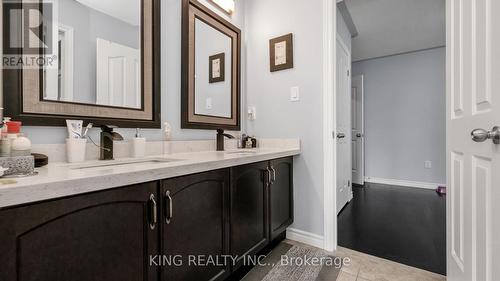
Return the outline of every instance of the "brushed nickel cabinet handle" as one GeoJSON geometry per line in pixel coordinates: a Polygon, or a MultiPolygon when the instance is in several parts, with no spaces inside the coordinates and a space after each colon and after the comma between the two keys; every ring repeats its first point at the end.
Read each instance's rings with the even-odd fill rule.
{"type": "Polygon", "coordinates": [[[272,183],[274,184],[276,181],[276,171],[274,167],[272,166],[271,165],[272,175],[272,183]]]}
{"type": "Polygon", "coordinates": [[[157,218],[157,205],[154,194],[151,194],[150,199],[150,206],[151,210],[150,211],[152,216],[151,220],[152,220],[149,225],[152,231],[153,230],[156,228],[158,216],[157,218]]]}
{"type": "Polygon", "coordinates": [[[270,168],[268,167],[266,168],[267,172],[267,182],[269,185],[272,184],[272,180],[271,176],[272,178],[272,173],[270,168]]]}
{"type": "Polygon", "coordinates": [[[166,221],[165,219],[166,224],[170,224],[173,217],[173,199],[172,199],[170,191],[166,191],[166,195],[165,193],[166,198],[168,201],[168,212],[166,215],[166,221]]]}

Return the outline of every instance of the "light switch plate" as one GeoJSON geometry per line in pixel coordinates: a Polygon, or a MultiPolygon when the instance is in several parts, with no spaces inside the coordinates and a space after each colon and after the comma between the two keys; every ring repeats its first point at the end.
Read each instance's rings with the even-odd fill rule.
{"type": "Polygon", "coordinates": [[[432,167],[432,161],[425,161],[424,163],[424,167],[427,169],[431,169],[432,167]]]}
{"type": "Polygon", "coordinates": [[[249,106],[248,109],[248,120],[253,121],[257,119],[256,108],[255,106],[249,106]]]}
{"type": "Polygon", "coordinates": [[[212,109],[212,98],[207,98],[206,101],[206,109],[212,109]]]}
{"type": "Polygon", "coordinates": [[[300,91],[299,87],[292,87],[290,90],[290,101],[292,102],[296,102],[300,101],[300,91]]]}

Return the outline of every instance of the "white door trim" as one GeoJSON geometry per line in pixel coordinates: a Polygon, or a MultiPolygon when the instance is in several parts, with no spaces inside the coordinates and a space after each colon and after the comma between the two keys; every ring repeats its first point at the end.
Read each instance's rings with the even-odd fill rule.
{"type": "MultiPolygon", "coordinates": [[[[360,97],[361,101],[361,126],[360,130],[362,135],[361,144],[361,159],[359,167],[360,172],[362,180],[362,183],[356,182],[356,181],[353,176],[353,183],[360,184],[364,184],[365,179],[366,177],[365,172],[365,146],[366,142],[364,134],[365,134],[365,110],[364,87],[364,74],[359,74],[361,75],[352,76],[351,78],[351,82],[353,85],[356,81],[360,81],[361,85],[360,97]]],[[[356,149],[353,145],[352,150],[356,149]]],[[[355,137],[353,134],[353,138],[355,137]]],[[[352,65],[351,68],[352,70],[352,65]]]]}
{"type": "Polygon", "coordinates": [[[336,53],[337,15],[337,6],[335,0],[323,0],[323,97],[323,149],[324,153],[323,164],[323,186],[324,210],[323,214],[324,218],[324,244],[323,248],[328,251],[333,251],[337,249],[337,226],[336,203],[336,165],[335,160],[336,148],[336,142],[333,136],[334,127],[336,123],[335,111],[336,83],[336,53]]]}

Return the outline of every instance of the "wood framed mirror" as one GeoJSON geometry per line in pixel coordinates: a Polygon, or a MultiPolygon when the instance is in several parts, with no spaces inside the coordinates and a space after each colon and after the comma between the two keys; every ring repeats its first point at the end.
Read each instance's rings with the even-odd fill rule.
{"type": "Polygon", "coordinates": [[[129,0],[124,3],[118,1],[72,0],[56,1],[29,0],[11,4],[5,0],[3,4],[3,26],[10,26],[4,34],[4,49],[8,56],[16,58],[38,57],[47,60],[52,59],[54,63],[45,63],[36,67],[25,66],[3,68],[3,86],[5,115],[31,126],[66,126],[65,119],[79,119],[99,125],[109,124],[125,128],[161,128],[160,50],[160,0],[129,0]],[[30,22],[37,20],[36,15],[43,17],[41,27],[31,31],[45,44],[35,52],[25,42],[22,18],[28,17],[30,22]],[[11,11],[17,8],[22,14],[17,15],[11,11]]]}
{"type": "Polygon", "coordinates": [[[181,114],[182,128],[193,129],[215,129],[240,130],[240,108],[241,44],[241,30],[218,15],[196,0],[182,0],[182,83],[182,107],[181,114]]]}

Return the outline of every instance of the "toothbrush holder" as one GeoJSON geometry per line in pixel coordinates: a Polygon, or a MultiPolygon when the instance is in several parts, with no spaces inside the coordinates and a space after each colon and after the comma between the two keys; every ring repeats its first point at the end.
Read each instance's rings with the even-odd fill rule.
{"type": "Polygon", "coordinates": [[[84,162],[86,153],[87,139],[66,139],[66,149],[67,159],[68,163],[73,163],[84,162]]]}

